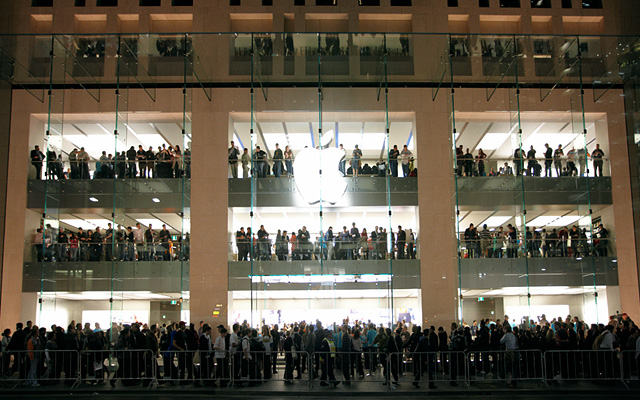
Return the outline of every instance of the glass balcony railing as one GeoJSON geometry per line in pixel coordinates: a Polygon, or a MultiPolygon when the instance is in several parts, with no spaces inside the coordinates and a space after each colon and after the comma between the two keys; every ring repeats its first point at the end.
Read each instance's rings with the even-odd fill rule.
{"type": "Polygon", "coordinates": [[[157,241],[140,243],[132,242],[108,242],[103,238],[92,237],[92,230],[86,231],[87,237],[83,235],[79,242],[75,232],[67,238],[68,243],[53,242],[48,235],[37,239],[44,239],[25,244],[25,261],[35,263],[87,263],[100,262],[104,263],[117,262],[148,262],[171,261],[188,261],[190,254],[189,234],[179,235],[176,241],[171,240],[164,242],[157,241]],[[178,239],[183,236],[182,240],[178,239]]]}
{"type": "MultiPolygon", "coordinates": [[[[569,237],[559,238],[555,228],[545,229],[544,236],[536,235],[536,237],[525,241],[521,235],[514,241],[501,231],[495,230],[485,239],[467,239],[460,233],[460,257],[464,259],[503,259],[510,258],[514,259],[526,257],[530,259],[541,258],[570,258],[578,260],[594,257],[616,257],[616,238],[600,237],[588,238],[584,236],[577,239],[573,239],[569,237]]],[[[593,233],[598,236],[598,232],[593,233]]]]}
{"type": "Polygon", "coordinates": [[[84,292],[88,291],[105,292],[110,292],[114,281],[120,291],[142,291],[160,293],[169,293],[180,292],[182,288],[188,290],[189,262],[172,261],[132,262],[110,262],[102,261],[94,262],[67,261],[63,262],[28,262],[24,264],[23,275],[23,292],[39,292],[44,285],[45,291],[64,292],[84,292]]]}
{"type": "Polygon", "coordinates": [[[481,289],[526,287],[528,278],[528,285],[541,287],[548,286],[587,287],[610,285],[614,286],[618,285],[618,269],[616,257],[607,256],[590,259],[584,258],[579,259],[571,258],[528,258],[528,274],[523,274],[522,260],[516,259],[460,259],[460,274],[463,289],[481,289]]]}

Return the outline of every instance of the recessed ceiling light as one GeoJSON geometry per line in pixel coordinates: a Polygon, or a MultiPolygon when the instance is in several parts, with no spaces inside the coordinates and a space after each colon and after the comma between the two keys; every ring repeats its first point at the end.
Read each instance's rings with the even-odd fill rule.
{"type": "Polygon", "coordinates": [[[159,203],[160,201],[159,199],[154,197],[153,199],[152,197],[152,201],[156,203],[159,203]]]}
{"type": "Polygon", "coordinates": [[[90,197],[89,200],[93,202],[98,202],[98,199],[94,197],[90,197]]]}

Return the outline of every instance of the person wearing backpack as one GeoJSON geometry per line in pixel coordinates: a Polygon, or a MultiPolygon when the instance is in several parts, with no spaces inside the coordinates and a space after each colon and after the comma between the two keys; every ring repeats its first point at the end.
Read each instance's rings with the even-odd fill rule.
{"type": "Polygon", "coordinates": [[[459,370],[459,366],[464,364],[464,354],[461,353],[465,351],[464,338],[464,332],[462,327],[458,327],[456,323],[452,323],[451,326],[452,331],[449,344],[449,348],[451,352],[451,363],[450,370],[451,386],[459,386],[456,382],[459,370]]]}
{"type": "Polygon", "coordinates": [[[380,359],[380,363],[383,368],[383,375],[387,377],[387,360],[386,349],[388,338],[383,327],[378,328],[378,333],[373,342],[373,346],[378,348],[378,352],[380,359]]]}
{"type": "MultiPolygon", "coordinates": [[[[243,336],[241,342],[242,355],[241,372],[241,377],[245,379],[255,379],[255,375],[254,368],[250,368],[255,364],[251,351],[251,338],[252,336],[251,329],[245,327],[243,331],[243,336]]],[[[236,385],[241,388],[242,382],[240,382],[236,385]]]]}
{"type": "Polygon", "coordinates": [[[251,358],[249,360],[249,377],[250,381],[249,386],[255,386],[262,380],[262,376],[260,368],[262,364],[264,356],[265,348],[261,340],[258,336],[258,333],[256,329],[252,329],[250,337],[249,346],[251,354],[251,358]]]}

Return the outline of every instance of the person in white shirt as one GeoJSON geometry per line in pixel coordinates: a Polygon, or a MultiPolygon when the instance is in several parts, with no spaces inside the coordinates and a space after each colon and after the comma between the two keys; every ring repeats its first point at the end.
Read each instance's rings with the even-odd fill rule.
{"type": "Polygon", "coordinates": [[[341,158],[339,165],[339,170],[342,174],[344,177],[346,174],[346,151],[341,143],[339,146],[339,149],[342,155],[341,158]]]}
{"type": "Polygon", "coordinates": [[[238,380],[240,378],[241,354],[242,353],[238,352],[239,346],[238,334],[240,327],[238,323],[235,323],[232,328],[233,331],[230,336],[229,351],[230,357],[232,360],[232,365],[233,369],[232,372],[234,380],[238,380]]]}
{"type": "Polygon", "coordinates": [[[243,378],[251,379],[255,379],[255,364],[252,357],[250,350],[251,350],[250,342],[252,337],[252,330],[249,328],[245,328],[243,331],[243,338],[241,343],[242,351],[241,374],[243,378]]]}
{"type": "Polygon", "coordinates": [[[271,354],[271,348],[273,343],[273,339],[270,333],[269,327],[265,324],[262,328],[262,333],[261,340],[264,346],[263,365],[264,379],[270,379],[272,375],[271,354]]]}
{"type": "Polygon", "coordinates": [[[614,327],[611,325],[607,325],[604,332],[602,333],[603,337],[603,338],[600,345],[600,349],[603,350],[613,350],[614,337],[613,332],[614,327]]]}
{"type": "Polygon", "coordinates": [[[216,362],[216,379],[220,379],[220,387],[225,387],[228,383],[229,375],[228,366],[228,362],[226,344],[226,337],[228,332],[226,328],[222,328],[220,331],[220,335],[216,338],[215,342],[214,347],[216,362]]]}
{"type": "Polygon", "coordinates": [[[413,156],[412,152],[408,149],[407,145],[404,145],[403,149],[400,154],[402,158],[402,165],[403,175],[404,177],[408,177],[410,172],[409,164],[410,160],[413,156]]]}
{"type": "Polygon", "coordinates": [[[512,332],[512,327],[508,323],[508,316],[505,316],[505,324],[503,329],[505,333],[503,337],[500,340],[500,344],[505,345],[506,378],[508,387],[512,388],[516,388],[516,383],[512,381],[512,377],[518,378],[518,364],[516,350],[518,349],[518,345],[516,337],[512,332]]]}
{"type": "Polygon", "coordinates": [[[140,223],[136,223],[136,229],[134,233],[134,241],[135,243],[138,256],[138,261],[142,261],[143,260],[144,248],[144,231],[142,228],[140,223]]]}

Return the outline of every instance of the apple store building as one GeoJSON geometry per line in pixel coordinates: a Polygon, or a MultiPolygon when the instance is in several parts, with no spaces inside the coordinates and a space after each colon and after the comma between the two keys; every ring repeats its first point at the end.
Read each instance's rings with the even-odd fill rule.
{"type": "Polygon", "coordinates": [[[320,320],[326,326],[348,319],[387,324],[399,321],[447,326],[454,321],[509,317],[516,320],[575,315],[589,323],[604,322],[619,310],[640,319],[638,247],[640,240],[639,126],[637,73],[640,59],[639,38],[610,33],[601,18],[613,18],[611,9],[593,9],[586,20],[580,7],[547,16],[524,8],[503,13],[499,7],[450,10],[442,0],[445,27],[440,32],[467,32],[458,34],[419,33],[422,19],[385,5],[393,18],[382,21],[375,10],[363,15],[362,7],[299,7],[291,13],[241,5],[222,18],[229,27],[201,34],[198,13],[186,8],[153,15],[138,5],[127,12],[90,6],[81,12],[24,7],[32,32],[0,36],[0,105],[2,234],[0,319],[3,328],[28,319],[42,327],[75,321],[110,323],[191,321],[227,324],[247,320],[252,326],[320,320]],[[56,21],[68,21],[73,33],[60,33],[56,21]]]}

